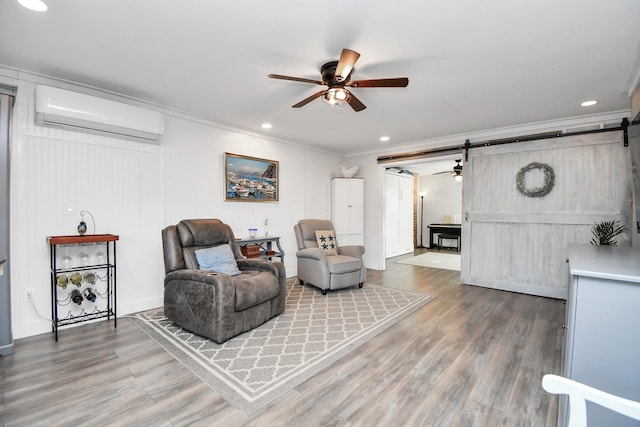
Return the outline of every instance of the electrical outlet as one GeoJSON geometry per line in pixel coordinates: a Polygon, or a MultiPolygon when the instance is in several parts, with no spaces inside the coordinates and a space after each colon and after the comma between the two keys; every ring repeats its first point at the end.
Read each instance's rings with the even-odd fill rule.
{"type": "Polygon", "coordinates": [[[27,288],[26,290],[25,288],[25,297],[27,302],[30,302],[32,299],[33,295],[33,291],[31,288],[27,288]]]}

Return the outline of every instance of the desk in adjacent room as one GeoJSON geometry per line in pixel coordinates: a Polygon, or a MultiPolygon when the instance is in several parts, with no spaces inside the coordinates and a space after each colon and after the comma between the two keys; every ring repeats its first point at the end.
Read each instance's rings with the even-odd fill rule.
{"type": "Polygon", "coordinates": [[[434,248],[433,241],[434,234],[448,234],[452,235],[461,236],[461,224],[428,224],[429,232],[429,248],[434,248]]]}

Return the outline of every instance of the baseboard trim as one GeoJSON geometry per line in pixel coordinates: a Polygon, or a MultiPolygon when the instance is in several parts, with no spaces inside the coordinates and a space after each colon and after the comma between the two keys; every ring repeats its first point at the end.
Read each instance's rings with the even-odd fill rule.
{"type": "Polygon", "coordinates": [[[0,346],[0,356],[7,356],[13,354],[14,354],[14,346],[13,342],[10,344],[0,346]]]}
{"type": "Polygon", "coordinates": [[[484,283],[480,281],[475,281],[475,283],[463,283],[467,285],[476,286],[512,292],[557,299],[561,299],[566,300],[568,296],[568,290],[566,289],[552,288],[539,286],[518,284],[516,283],[490,283],[488,282],[484,283]]]}

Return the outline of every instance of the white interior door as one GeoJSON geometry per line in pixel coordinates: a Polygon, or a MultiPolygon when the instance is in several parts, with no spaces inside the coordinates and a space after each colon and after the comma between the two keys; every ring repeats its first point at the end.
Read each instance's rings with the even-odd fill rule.
{"type": "Polygon", "coordinates": [[[387,172],[385,178],[385,201],[386,205],[385,218],[386,229],[385,250],[385,257],[387,258],[413,252],[414,248],[413,241],[413,175],[399,174],[391,172],[387,172]]]}
{"type": "Polygon", "coordinates": [[[387,172],[385,175],[385,204],[386,208],[385,213],[386,232],[385,247],[385,257],[388,258],[398,255],[399,217],[399,205],[398,201],[399,187],[399,182],[394,174],[387,172]]]}

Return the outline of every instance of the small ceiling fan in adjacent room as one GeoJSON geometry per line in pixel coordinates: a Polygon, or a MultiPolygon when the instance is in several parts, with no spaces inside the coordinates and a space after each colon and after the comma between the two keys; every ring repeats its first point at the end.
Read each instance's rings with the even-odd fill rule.
{"type": "Polygon", "coordinates": [[[294,108],[299,108],[318,98],[322,97],[327,104],[334,105],[340,105],[347,103],[357,112],[364,110],[367,107],[347,88],[396,87],[406,87],[409,81],[407,77],[363,80],[351,81],[351,76],[356,62],[360,56],[358,52],[348,49],[343,49],[339,61],[331,61],[324,64],[320,70],[322,81],[276,74],[268,74],[269,78],[293,81],[327,86],[328,88],[320,91],[297,103],[292,106],[294,108]]]}
{"type": "Polygon", "coordinates": [[[432,174],[435,175],[447,175],[452,174],[457,182],[461,182],[462,181],[463,171],[463,167],[461,163],[462,159],[457,159],[455,160],[456,164],[452,170],[439,172],[432,174]]]}

